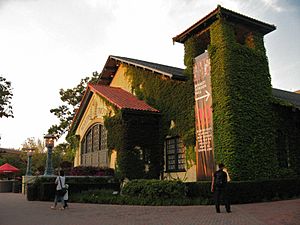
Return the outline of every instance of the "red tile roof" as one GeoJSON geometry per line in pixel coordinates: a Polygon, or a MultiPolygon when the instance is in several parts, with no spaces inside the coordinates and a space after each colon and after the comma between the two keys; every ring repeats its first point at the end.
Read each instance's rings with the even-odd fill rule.
{"type": "Polygon", "coordinates": [[[154,112],[158,112],[160,111],[150,106],[143,101],[136,98],[135,96],[128,92],[120,88],[107,86],[96,84],[89,84],[89,88],[98,94],[103,97],[116,106],[121,109],[129,109],[154,112]]]}

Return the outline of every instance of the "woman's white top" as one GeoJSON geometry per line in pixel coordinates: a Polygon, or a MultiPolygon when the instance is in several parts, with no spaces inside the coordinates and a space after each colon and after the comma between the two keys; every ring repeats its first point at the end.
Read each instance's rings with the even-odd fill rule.
{"type": "Polygon", "coordinates": [[[64,200],[68,200],[68,189],[63,197],[64,200]]]}
{"type": "Polygon", "coordinates": [[[58,176],[55,181],[56,185],[57,183],[56,190],[60,190],[65,187],[65,176],[58,176]]]}

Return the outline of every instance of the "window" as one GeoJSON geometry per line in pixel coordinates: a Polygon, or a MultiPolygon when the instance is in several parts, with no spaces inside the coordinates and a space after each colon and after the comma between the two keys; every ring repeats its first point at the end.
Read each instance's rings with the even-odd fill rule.
{"type": "Polygon", "coordinates": [[[98,124],[94,126],[92,130],[92,135],[93,139],[92,144],[92,148],[93,152],[100,150],[100,125],[98,124]]]}
{"type": "Polygon", "coordinates": [[[175,138],[170,138],[166,139],[165,143],[166,155],[166,170],[169,171],[185,171],[185,153],[184,151],[182,142],[179,137],[173,137],[175,138]]]}
{"type": "Polygon", "coordinates": [[[93,140],[92,139],[92,130],[90,130],[87,135],[86,138],[86,151],[84,152],[88,153],[92,151],[93,140]]]}
{"type": "Polygon", "coordinates": [[[100,124],[95,124],[88,130],[86,134],[82,140],[81,145],[81,154],[84,154],[98,151],[107,149],[107,132],[104,126],[100,124]]]}
{"type": "Polygon", "coordinates": [[[104,126],[101,126],[101,134],[98,136],[101,136],[99,143],[100,143],[100,149],[107,149],[107,131],[104,126]]]}

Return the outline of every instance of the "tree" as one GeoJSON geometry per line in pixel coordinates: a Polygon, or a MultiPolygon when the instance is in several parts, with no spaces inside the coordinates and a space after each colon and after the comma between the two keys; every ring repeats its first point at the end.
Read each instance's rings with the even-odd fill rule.
{"type": "Polygon", "coordinates": [[[44,143],[41,139],[37,139],[37,140],[33,137],[29,138],[27,138],[25,142],[22,145],[22,149],[26,150],[27,149],[33,149],[35,153],[43,153],[45,148],[45,144],[44,143]]]}
{"type": "Polygon", "coordinates": [[[14,117],[13,114],[11,103],[11,100],[13,95],[11,86],[11,82],[7,81],[4,77],[0,76],[0,118],[5,117],[14,117]]]}
{"type": "MultiPolygon", "coordinates": [[[[50,112],[54,114],[59,120],[59,124],[52,125],[47,132],[53,134],[58,138],[67,132],[75,115],[76,112],[80,105],[80,102],[85,92],[88,83],[94,83],[98,80],[99,76],[98,72],[93,72],[92,77],[87,77],[81,80],[79,84],[75,87],[70,89],[60,89],[60,93],[61,99],[64,104],[59,106],[58,108],[51,109],[50,112]]],[[[57,146],[58,151],[63,151],[63,160],[67,161],[74,160],[75,152],[78,145],[78,141],[75,135],[69,134],[67,139],[67,143],[63,143],[57,146]]]]}
{"type": "Polygon", "coordinates": [[[43,174],[45,168],[46,160],[46,154],[44,150],[45,149],[45,145],[43,141],[39,139],[36,139],[33,137],[29,138],[25,139],[27,140],[22,144],[23,155],[22,156],[23,160],[27,162],[27,155],[26,151],[29,149],[31,149],[33,150],[32,161],[32,168],[33,174],[43,174]]]}
{"type": "MultiPolygon", "coordinates": [[[[34,174],[43,174],[45,169],[47,154],[45,150],[45,145],[43,141],[39,139],[35,139],[34,137],[30,137],[32,138],[27,138],[25,142],[22,145],[22,150],[23,152],[21,156],[22,160],[26,163],[27,163],[27,152],[29,149],[33,150],[32,161],[32,170],[34,174]]],[[[66,143],[62,143],[54,147],[52,154],[52,161],[53,167],[56,171],[60,168],[62,163],[65,164],[73,164],[74,156],[74,155],[71,148],[70,150],[70,144],[66,143]]]]}
{"type": "Polygon", "coordinates": [[[52,113],[59,119],[60,123],[58,124],[53,125],[49,128],[48,133],[54,134],[58,137],[60,137],[67,132],[70,126],[77,109],[79,108],[80,102],[82,98],[88,83],[95,83],[97,80],[99,76],[98,72],[93,72],[92,77],[87,77],[83,79],[81,79],[80,83],[75,87],[74,88],[63,90],[65,89],[60,89],[59,93],[61,97],[61,99],[65,104],[61,105],[57,108],[51,109],[50,112],[52,113]]]}

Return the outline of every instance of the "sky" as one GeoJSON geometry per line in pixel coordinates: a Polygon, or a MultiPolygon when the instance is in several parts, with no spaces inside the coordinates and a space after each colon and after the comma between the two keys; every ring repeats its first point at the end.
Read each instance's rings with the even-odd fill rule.
{"type": "Polygon", "coordinates": [[[13,93],[12,105],[15,118],[0,118],[0,147],[20,149],[27,138],[43,139],[51,125],[59,123],[57,118],[49,110],[55,108],[62,104],[58,90],[76,87],[81,79],[91,75],[95,71],[101,72],[109,55],[114,55],[132,58],[184,68],[183,60],[184,54],[183,44],[177,43],[173,44],[172,38],[181,33],[215,9],[218,4],[226,8],[276,26],[276,30],[266,35],[264,39],[268,58],[273,88],[291,91],[300,90],[300,1],[296,0],[180,0],[0,0],[0,75],[12,83],[13,93]]]}

